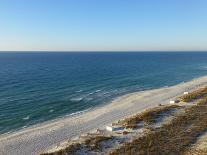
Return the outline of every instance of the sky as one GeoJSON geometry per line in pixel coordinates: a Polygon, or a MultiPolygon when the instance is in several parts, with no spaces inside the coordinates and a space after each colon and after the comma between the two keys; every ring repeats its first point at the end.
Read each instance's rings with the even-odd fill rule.
{"type": "Polygon", "coordinates": [[[197,51],[207,50],[207,0],[0,0],[0,51],[184,51],[188,50],[197,51]]]}

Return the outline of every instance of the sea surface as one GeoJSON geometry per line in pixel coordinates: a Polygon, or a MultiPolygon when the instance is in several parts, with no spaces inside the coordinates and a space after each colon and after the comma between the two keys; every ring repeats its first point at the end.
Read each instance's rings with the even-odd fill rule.
{"type": "Polygon", "coordinates": [[[61,117],[66,116],[71,116],[82,113],[95,107],[110,103],[110,101],[117,97],[131,92],[151,89],[174,85],[183,82],[188,81],[207,74],[207,53],[195,52],[132,52],[75,52],[71,53],[61,52],[16,52],[10,53],[1,51],[0,56],[0,134],[17,130],[27,127],[31,125],[61,117]]]}

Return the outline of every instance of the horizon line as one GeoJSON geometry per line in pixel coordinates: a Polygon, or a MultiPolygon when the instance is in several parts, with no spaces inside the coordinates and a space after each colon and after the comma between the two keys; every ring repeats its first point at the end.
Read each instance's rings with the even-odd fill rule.
{"type": "Polygon", "coordinates": [[[3,50],[5,51],[1,50],[0,49],[0,53],[5,52],[26,52],[24,53],[29,52],[63,52],[67,53],[68,51],[68,53],[83,52],[207,52],[207,50],[72,50],[74,51],[70,50],[3,50]]]}

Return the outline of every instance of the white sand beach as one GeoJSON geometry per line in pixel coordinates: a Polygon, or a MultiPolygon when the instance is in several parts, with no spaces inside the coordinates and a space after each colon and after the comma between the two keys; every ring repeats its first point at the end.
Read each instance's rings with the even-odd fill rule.
{"type": "Polygon", "coordinates": [[[153,107],[159,104],[168,104],[170,100],[171,100],[179,96],[183,95],[183,92],[187,92],[207,85],[207,76],[204,76],[185,83],[181,83],[177,85],[169,87],[132,93],[119,97],[108,104],[101,107],[96,108],[72,117],[66,117],[52,121],[51,121],[26,128],[13,133],[1,135],[0,138],[0,155],[25,155],[36,154],[40,153],[57,145],[62,142],[68,140],[73,137],[97,128],[100,128],[117,120],[121,119],[125,117],[142,111],[145,109],[153,107]]]}

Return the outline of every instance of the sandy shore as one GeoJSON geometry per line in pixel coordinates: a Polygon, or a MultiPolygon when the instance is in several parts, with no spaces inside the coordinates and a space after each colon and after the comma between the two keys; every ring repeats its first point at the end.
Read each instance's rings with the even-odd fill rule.
{"type": "Polygon", "coordinates": [[[96,128],[105,126],[105,125],[130,115],[144,110],[144,109],[152,107],[158,105],[159,103],[164,104],[169,103],[169,100],[174,98],[183,94],[184,91],[191,91],[199,87],[206,86],[207,84],[207,76],[203,76],[205,77],[198,78],[188,82],[179,84],[174,86],[151,90],[133,93],[125,95],[116,99],[109,104],[104,106],[87,112],[77,116],[65,118],[60,119],[37,125],[19,131],[11,134],[7,134],[0,136],[0,154],[5,155],[23,155],[36,154],[54,146],[61,142],[69,139],[73,137],[89,131],[96,128]]]}

